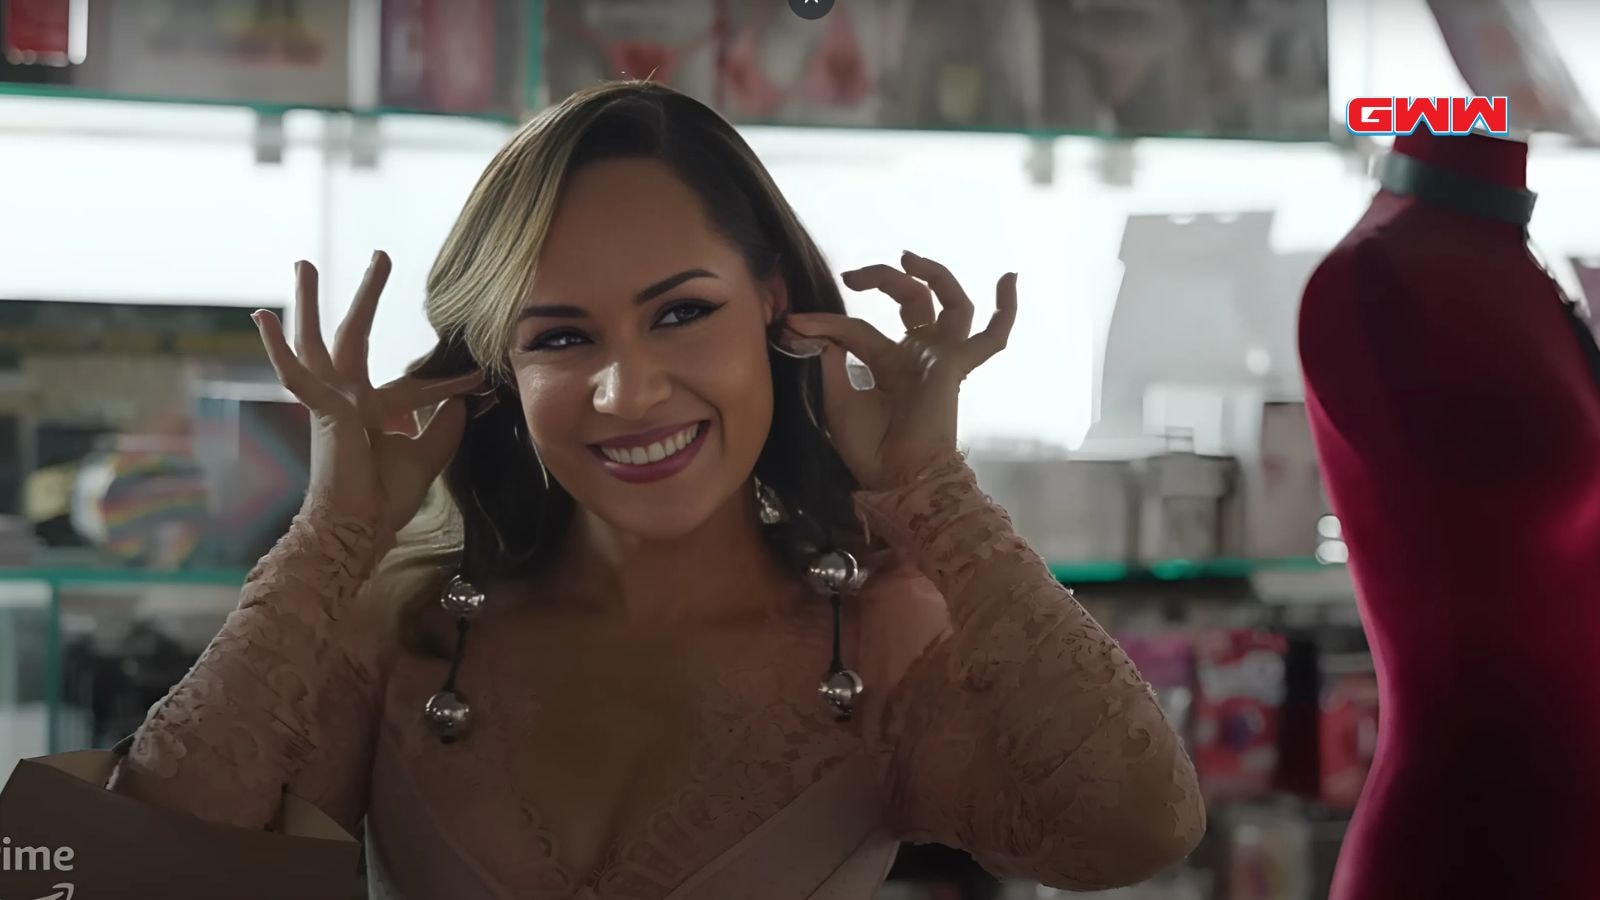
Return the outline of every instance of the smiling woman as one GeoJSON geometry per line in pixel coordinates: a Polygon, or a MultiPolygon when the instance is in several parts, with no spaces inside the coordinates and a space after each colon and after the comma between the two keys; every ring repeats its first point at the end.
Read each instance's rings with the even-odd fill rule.
{"type": "Polygon", "coordinates": [[[1081,891],[1137,882],[1185,855],[1206,822],[1190,762],[1141,675],[980,491],[954,444],[960,382],[1003,347],[1017,314],[1016,276],[1001,278],[987,325],[975,330],[976,304],[945,267],[916,255],[842,274],[845,286],[897,302],[907,333],[894,339],[845,314],[836,278],[761,165],[734,129],[705,106],[659,85],[620,82],[579,93],[520,131],[487,168],[433,268],[425,307],[439,344],[400,381],[374,390],[366,379],[366,334],[389,264],[381,253],[329,352],[317,327],[315,270],[298,269],[304,328],[291,351],[274,317],[260,320],[278,374],[317,416],[313,489],[289,533],[252,573],[239,609],[194,669],[149,716],[119,774],[116,789],[205,818],[253,828],[268,822],[285,785],[353,829],[365,822],[374,892],[383,897],[870,898],[906,839],[961,847],[993,871],[1081,891]],[[416,439],[383,433],[388,415],[445,400],[416,439]],[[870,367],[872,388],[853,386],[846,353],[870,367]]]}

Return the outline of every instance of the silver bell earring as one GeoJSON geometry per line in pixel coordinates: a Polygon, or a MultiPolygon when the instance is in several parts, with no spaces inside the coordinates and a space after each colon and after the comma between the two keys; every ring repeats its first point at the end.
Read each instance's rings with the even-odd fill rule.
{"type": "Polygon", "coordinates": [[[424,718],[445,745],[453,742],[468,732],[472,719],[472,710],[465,697],[456,689],[455,684],[463,657],[467,633],[471,621],[477,617],[485,602],[485,595],[458,575],[451,579],[441,597],[441,605],[448,614],[455,618],[457,631],[456,644],[448,674],[441,690],[430,697],[424,706],[424,718]]]}
{"type": "Polygon", "coordinates": [[[852,718],[857,698],[863,693],[865,686],[859,674],[845,666],[842,659],[842,594],[856,592],[865,581],[866,574],[851,554],[842,550],[829,550],[818,556],[808,568],[807,577],[813,590],[829,598],[832,614],[832,660],[819,686],[819,692],[839,721],[848,721],[852,718]]]}
{"type": "Polygon", "coordinates": [[[754,483],[754,490],[758,507],[759,520],[764,525],[774,525],[779,524],[787,520],[787,514],[775,491],[756,477],[754,483]]]}

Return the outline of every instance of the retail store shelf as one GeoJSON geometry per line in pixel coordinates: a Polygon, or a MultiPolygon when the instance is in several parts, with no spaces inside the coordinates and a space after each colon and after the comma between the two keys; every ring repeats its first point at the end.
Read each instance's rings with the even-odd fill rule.
{"type": "Polygon", "coordinates": [[[110,568],[12,568],[0,567],[0,581],[41,582],[59,586],[102,585],[159,585],[163,584],[217,586],[242,586],[247,572],[239,569],[207,569],[156,571],[110,568]]]}
{"type": "Polygon", "coordinates": [[[1051,564],[1051,569],[1056,578],[1066,584],[1101,583],[1135,581],[1180,581],[1253,578],[1267,572],[1291,575],[1344,570],[1343,566],[1327,565],[1308,557],[1275,559],[1219,558],[1204,560],[1163,560],[1144,563],[1109,562],[1072,562],[1051,564]]]}
{"type": "Polygon", "coordinates": [[[26,97],[50,99],[231,108],[247,110],[265,116],[277,116],[293,111],[341,113],[364,117],[401,116],[427,116],[511,124],[515,124],[517,120],[514,116],[498,114],[449,112],[393,107],[372,107],[358,108],[299,103],[292,104],[137,94],[80,89],[66,86],[0,82],[0,97],[26,97]]]}
{"type": "MultiPolygon", "coordinates": [[[[1274,583],[1288,584],[1302,580],[1299,575],[1327,576],[1336,581],[1345,578],[1343,565],[1325,565],[1311,558],[1266,559],[1219,558],[1210,560],[1165,560],[1146,563],[1088,561],[1051,563],[1052,575],[1065,584],[1109,583],[1135,581],[1167,582],[1223,579],[1272,578],[1274,583]]],[[[248,571],[240,569],[208,569],[151,571],[89,566],[53,566],[49,567],[0,568],[0,581],[34,581],[60,585],[121,584],[242,585],[248,571]]]]}
{"type": "MultiPolygon", "coordinates": [[[[1209,131],[1109,132],[1085,129],[1055,129],[970,125],[961,126],[807,123],[739,119],[735,123],[741,128],[764,128],[835,132],[931,134],[1009,135],[1041,141],[1063,138],[1080,138],[1118,142],[1137,140],[1166,140],[1247,141],[1254,143],[1324,145],[1333,141],[1330,137],[1276,136],[1269,134],[1228,134],[1209,131]]],[[[269,118],[300,110],[372,118],[392,116],[424,116],[515,125],[520,122],[517,116],[493,113],[468,113],[394,107],[345,107],[304,103],[275,103],[227,99],[196,98],[89,90],[65,86],[0,82],[0,97],[19,97],[243,109],[269,118]]]]}

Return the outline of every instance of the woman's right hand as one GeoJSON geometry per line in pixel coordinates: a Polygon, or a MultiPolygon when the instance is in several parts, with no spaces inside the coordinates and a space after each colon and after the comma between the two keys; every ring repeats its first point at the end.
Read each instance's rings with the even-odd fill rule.
{"type": "Polygon", "coordinates": [[[311,473],[306,505],[326,503],[340,517],[352,517],[372,524],[384,538],[393,537],[418,511],[428,489],[449,462],[459,444],[466,420],[463,394],[482,388],[485,376],[477,371],[453,378],[423,380],[407,375],[374,389],[368,374],[368,340],[378,300],[392,268],[389,256],[379,250],[373,258],[352,305],[336,333],[331,354],[322,337],[318,301],[318,272],[308,261],[296,263],[296,332],[293,349],[287,344],[282,323],[271,312],[259,311],[252,315],[280,382],[310,410],[312,419],[311,473]],[[417,437],[389,432],[388,426],[402,419],[412,422],[417,411],[440,406],[417,437]]]}

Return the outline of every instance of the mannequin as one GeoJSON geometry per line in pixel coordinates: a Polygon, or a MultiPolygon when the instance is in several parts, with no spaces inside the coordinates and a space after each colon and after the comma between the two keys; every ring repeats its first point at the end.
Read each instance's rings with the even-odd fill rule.
{"type": "Polygon", "coordinates": [[[1580,343],[1573,313],[1527,248],[1524,229],[1534,196],[1525,190],[1526,144],[1482,135],[1444,136],[1417,133],[1397,138],[1380,190],[1362,219],[1312,274],[1300,310],[1299,339],[1309,416],[1329,496],[1341,523],[1380,684],[1381,725],[1376,758],[1338,864],[1331,900],[1510,898],[1561,900],[1600,897],[1600,395],[1591,343],[1580,343]]]}

